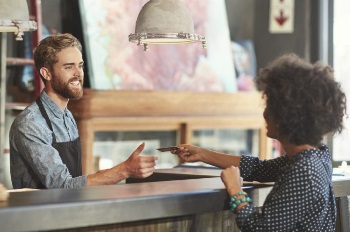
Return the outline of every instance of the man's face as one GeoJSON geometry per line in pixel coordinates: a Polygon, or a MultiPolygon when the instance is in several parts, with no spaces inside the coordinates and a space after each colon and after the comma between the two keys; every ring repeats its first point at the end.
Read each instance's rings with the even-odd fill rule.
{"type": "Polygon", "coordinates": [[[58,62],[53,65],[51,85],[53,90],[59,95],[65,98],[70,99],[80,99],[83,95],[83,80],[84,76],[83,67],[83,61],[81,52],[77,48],[73,47],[69,47],[64,49],[56,54],[58,62]]]}

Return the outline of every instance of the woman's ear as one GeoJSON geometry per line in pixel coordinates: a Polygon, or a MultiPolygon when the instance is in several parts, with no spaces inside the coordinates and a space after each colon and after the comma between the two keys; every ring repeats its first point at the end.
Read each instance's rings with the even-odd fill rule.
{"type": "Polygon", "coordinates": [[[48,68],[44,67],[43,66],[40,70],[40,73],[43,78],[48,81],[50,81],[52,77],[51,74],[50,70],[48,68]]]}

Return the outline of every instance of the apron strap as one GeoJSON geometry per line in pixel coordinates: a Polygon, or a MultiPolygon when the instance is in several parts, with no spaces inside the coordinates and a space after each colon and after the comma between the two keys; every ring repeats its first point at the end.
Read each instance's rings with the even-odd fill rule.
{"type": "Polygon", "coordinates": [[[48,116],[46,110],[45,110],[41,100],[40,97],[36,99],[36,102],[42,115],[46,121],[49,127],[52,132],[53,138],[53,142],[56,142],[55,133],[54,135],[52,126],[51,121],[50,121],[48,116]]]}

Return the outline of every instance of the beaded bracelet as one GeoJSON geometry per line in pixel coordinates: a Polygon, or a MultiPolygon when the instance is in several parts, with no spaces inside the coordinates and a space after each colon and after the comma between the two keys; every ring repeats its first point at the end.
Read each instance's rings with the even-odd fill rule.
{"type": "Polygon", "coordinates": [[[241,191],[236,194],[232,196],[230,201],[233,202],[234,202],[237,197],[243,195],[247,195],[247,193],[242,191],[241,191]]]}
{"type": "MultiPolygon", "coordinates": [[[[239,192],[231,197],[229,205],[231,208],[233,204],[235,204],[236,199],[238,196],[245,195],[246,197],[247,193],[242,191],[239,192]]],[[[238,205],[234,206],[235,207],[238,205]]]]}
{"type": "Polygon", "coordinates": [[[235,212],[235,211],[238,205],[245,202],[250,203],[252,203],[252,199],[246,195],[248,194],[244,192],[240,192],[231,197],[229,205],[231,208],[231,210],[234,214],[235,212]],[[241,199],[237,200],[235,199],[239,196],[243,196],[241,195],[245,195],[245,197],[241,199]]]}

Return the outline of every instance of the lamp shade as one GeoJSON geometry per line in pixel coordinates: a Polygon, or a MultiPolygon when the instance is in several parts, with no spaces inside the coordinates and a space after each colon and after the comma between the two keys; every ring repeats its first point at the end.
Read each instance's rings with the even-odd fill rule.
{"type": "Polygon", "coordinates": [[[29,14],[27,2],[26,0],[0,0],[0,32],[14,32],[16,36],[16,40],[22,40],[23,32],[28,31],[32,31],[37,29],[37,25],[35,21],[29,21],[29,14]]]}
{"type": "Polygon", "coordinates": [[[148,50],[148,44],[178,44],[198,42],[202,42],[202,48],[206,45],[205,37],[195,34],[193,21],[189,11],[180,0],[151,0],[142,7],[136,22],[135,34],[129,34],[129,41],[137,43],[139,45],[143,44],[146,50],[148,50]]]}

